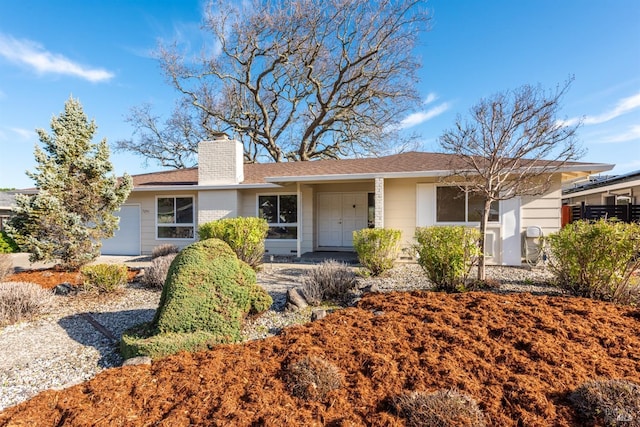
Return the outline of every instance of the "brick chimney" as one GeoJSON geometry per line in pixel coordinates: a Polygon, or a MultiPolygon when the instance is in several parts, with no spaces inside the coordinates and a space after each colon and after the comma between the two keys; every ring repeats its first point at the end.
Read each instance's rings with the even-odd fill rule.
{"type": "Polygon", "coordinates": [[[243,145],[238,141],[229,139],[226,134],[222,134],[210,141],[203,141],[198,144],[198,185],[238,184],[244,180],[243,167],[243,145]]]}

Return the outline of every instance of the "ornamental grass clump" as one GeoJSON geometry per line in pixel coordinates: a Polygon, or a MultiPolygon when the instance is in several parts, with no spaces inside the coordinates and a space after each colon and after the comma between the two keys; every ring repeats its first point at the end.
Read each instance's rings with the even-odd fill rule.
{"type": "Polygon", "coordinates": [[[608,426],[640,426],[640,385],[631,381],[622,379],[610,379],[606,380],[598,380],[586,382],[576,389],[569,397],[575,409],[583,420],[590,423],[603,422],[608,426]]]}
{"type": "Polygon", "coordinates": [[[149,288],[158,289],[162,289],[172,262],[176,257],[178,253],[169,253],[165,255],[156,257],[152,261],[149,267],[145,268],[142,280],[143,285],[149,288]]]}
{"type": "Polygon", "coordinates": [[[159,257],[175,254],[177,254],[180,250],[178,246],[171,244],[163,244],[158,246],[154,247],[151,253],[151,259],[155,259],[159,257]]]}
{"type": "Polygon", "coordinates": [[[466,290],[471,268],[475,265],[482,254],[478,245],[480,234],[479,229],[461,226],[432,226],[416,228],[414,237],[417,243],[413,247],[417,254],[418,262],[436,289],[448,292],[458,292],[466,290]]]}
{"type": "Polygon", "coordinates": [[[0,253],[0,281],[2,280],[13,272],[13,263],[12,259],[10,255],[5,253],[0,253]]]}
{"type": "Polygon", "coordinates": [[[601,219],[595,222],[583,221],[576,221],[566,226],[559,231],[546,237],[545,242],[548,247],[549,262],[548,267],[554,275],[554,281],[557,286],[575,295],[579,296],[625,304],[640,304],[640,278],[634,274],[640,267],[640,224],[601,219]]]}
{"type": "Polygon", "coordinates": [[[324,401],[327,395],[330,391],[338,389],[342,386],[342,378],[339,370],[336,366],[321,358],[320,357],[305,357],[287,366],[284,374],[285,380],[292,395],[305,400],[314,401],[324,401]]]}
{"type": "Polygon", "coordinates": [[[305,299],[311,305],[319,305],[324,301],[329,300],[342,301],[346,299],[349,292],[356,286],[356,275],[347,264],[333,260],[326,260],[319,264],[309,271],[302,279],[302,288],[305,299]]]}
{"type": "Polygon", "coordinates": [[[128,269],[126,265],[122,264],[96,264],[94,265],[86,265],[81,268],[80,272],[83,278],[83,289],[88,292],[107,293],[111,293],[116,291],[123,287],[128,282],[128,269]]]}
{"type": "Polygon", "coordinates": [[[265,251],[264,240],[269,229],[268,223],[263,218],[253,217],[239,217],[235,218],[228,218],[212,221],[199,226],[198,233],[200,240],[215,238],[219,239],[227,243],[236,254],[238,258],[246,263],[254,269],[256,269],[262,264],[265,251]]]}
{"type": "Polygon", "coordinates": [[[379,276],[384,274],[393,267],[399,253],[400,247],[401,231],[393,229],[374,228],[368,229],[357,230],[353,232],[353,246],[358,255],[359,262],[374,276],[379,276]]]}
{"type": "Polygon", "coordinates": [[[52,292],[44,289],[40,286],[34,283],[24,282],[5,282],[0,284],[0,327],[19,322],[23,320],[28,320],[39,314],[43,314],[50,305],[53,297],[52,292]]]}
{"type": "Polygon", "coordinates": [[[467,427],[484,427],[486,423],[484,415],[475,400],[470,397],[455,390],[439,390],[432,393],[416,392],[406,393],[393,398],[392,402],[397,415],[404,418],[406,427],[421,427],[425,426],[436,427],[448,427],[452,426],[467,427]]]}

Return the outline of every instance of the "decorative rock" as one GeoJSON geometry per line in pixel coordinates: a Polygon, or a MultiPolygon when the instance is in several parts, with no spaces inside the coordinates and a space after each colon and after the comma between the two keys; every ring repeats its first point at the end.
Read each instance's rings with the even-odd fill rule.
{"type": "Polygon", "coordinates": [[[326,310],[322,309],[315,309],[314,311],[313,309],[311,316],[311,320],[314,321],[322,319],[326,317],[328,315],[327,314],[326,310]]]}
{"type": "Polygon", "coordinates": [[[60,295],[65,296],[70,294],[74,292],[75,290],[73,286],[68,283],[61,283],[54,288],[54,294],[56,295],[60,295]]]}
{"type": "Polygon", "coordinates": [[[145,356],[137,356],[139,357],[135,357],[127,359],[123,362],[122,366],[126,366],[145,365],[151,365],[152,361],[151,357],[145,356]]]}
{"type": "Polygon", "coordinates": [[[372,284],[367,286],[362,289],[362,291],[366,293],[372,292],[376,293],[381,291],[380,290],[377,284],[375,283],[372,284]]]}
{"type": "Polygon", "coordinates": [[[292,288],[287,290],[286,299],[285,311],[297,311],[306,308],[308,305],[305,299],[296,288],[292,288]]]}

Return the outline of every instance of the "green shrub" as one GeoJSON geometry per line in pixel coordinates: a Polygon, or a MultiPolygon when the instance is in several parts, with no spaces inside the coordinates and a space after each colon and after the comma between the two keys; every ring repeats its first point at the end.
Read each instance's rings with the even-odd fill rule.
{"type": "Polygon", "coordinates": [[[52,292],[44,289],[35,283],[21,282],[6,282],[0,284],[0,326],[4,326],[32,318],[34,316],[42,313],[50,306],[52,299],[52,292]]]}
{"type": "Polygon", "coordinates": [[[481,255],[478,243],[481,234],[478,229],[461,226],[434,226],[417,228],[414,237],[416,241],[414,248],[418,256],[418,263],[424,270],[428,277],[434,284],[436,289],[451,292],[464,290],[471,269],[481,255]]]}
{"type": "Polygon", "coordinates": [[[398,415],[404,419],[407,427],[420,427],[424,426],[443,427],[455,426],[482,427],[486,425],[485,418],[474,399],[455,390],[439,390],[432,393],[411,392],[393,398],[393,405],[398,415]]]}
{"type": "Polygon", "coordinates": [[[383,274],[392,268],[399,252],[399,247],[401,235],[401,230],[389,229],[375,228],[358,230],[353,232],[353,244],[361,264],[370,271],[373,276],[378,276],[383,274]]]}
{"type": "Polygon", "coordinates": [[[342,379],[338,368],[334,365],[321,358],[315,357],[305,357],[296,362],[289,364],[285,370],[284,378],[292,394],[297,397],[307,400],[323,401],[328,393],[341,387],[342,383],[342,379]]]}
{"type": "Polygon", "coordinates": [[[546,237],[545,242],[548,246],[549,258],[549,268],[555,277],[555,284],[575,295],[620,303],[640,303],[640,284],[637,277],[632,274],[640,265],[640,224],[629,224],[616,221],[599,220],[594,222],[578,221],[569,224],[559,231],[546,237]]]}
{"type": "Polygon", "coordinates": [[[156,358],[182,350],[196,350],[205,349],[214,344],[236,342],[241,340],[242,323],[247,314],[260,313],[268,309],[273,302],[270,296],[257,284],[255,271],[237,257],[228,244],[218,239],[206,239],[188,246],[179,253],[171,264],[163,289],[158,309],[151,324],[133,328],[125,332],[121,344],[123,354],[127,356],[146,355],[156,358]]]}
{"type": "Polygon", "coordinates": [[[603,421],[606,426],[635,426],[640,425],[640,385],[627,380],[616,379],[586,382],[573,392],[569,397],[574,407],[582,418],[588,422],[603,421]]]}
{"type": "Polygon", "coordinates": [[[109,293],[116,291],[127,283],[128,279],[128,269],[126,265],[122,264],[96,264],[94,265],[85,265],[80,269],[83,279],[83,289],[90,292],[109,293]]]}
{"type": "Polygon", "coordinates": [[[319,264],[309,271],[302,279],[302,288],[306,301],[312,305],[319,305],[326,300],[343,300],[351,289],[355,288],[356,281],[356,274],[344,263],[338,262],[334,260],[326,260],[319,264]]]}
{"type": "Polygon", "coordinates": [[[255,269],[262,263],[265,251],[264,242],[269,228],[266,220],[256,217],[240,217],[217,220],[209,222],[204,224],[199,227],[198,232],[199,238],[203,240],[214,238],[222,240],[228,244],[240,259],[255,269]]]}
{"type": "Polygon", "coordinates": [[[0,231],[0,253],[6,253],[4,254],[14,253],[18,253],[20,250],[16,242],[4,231],[0,231]]]}
{"type": "Polygon", "coordinates": [[[176,245],[170,244],[164,244],[154,247],[151,253],[151,258],[154,259],[164,256],[178,253],[180,249],[176,245]]]}
{"type": "Polygon", "coordinates": [[[170,253],[166,255],[155,257],[152,261],[149,267],[145,268],[144,274],[142,280],[143,285],[150,288],[162,289],[172,262],[178,254],[176,253],[170,253]]]}
{"type": "Polygon", "coordinates": [[[6,277],[12,273],[13,273],[13,263],[12,259],[10,255],[5,253],[0,253],[0,281],[1,281],[6,277]]]}
{"type": "Polygon", "coordinates": [[[153,325],[151,322],[135,326],[125,331],[120,342],[120,350],[124,359],[127,359],[143,355],[156,359],[174,354],[180,351],[187,351],[192,352],[212,349],[215,345],[227,342],[225,341],[217,334],[205,331],[197,331],[189,333],[169,333],[157,334],[153,325]]]}

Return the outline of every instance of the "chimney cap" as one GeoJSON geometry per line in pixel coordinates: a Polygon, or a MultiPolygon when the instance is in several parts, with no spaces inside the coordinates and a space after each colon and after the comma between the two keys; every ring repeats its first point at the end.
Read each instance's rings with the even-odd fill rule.
{"type": "Polygon", "coordinates": [[[214,140],[228,140],[229,138],[229,136],[224,132],[212,132],[211,135],[212,136],[214,140]]]}

